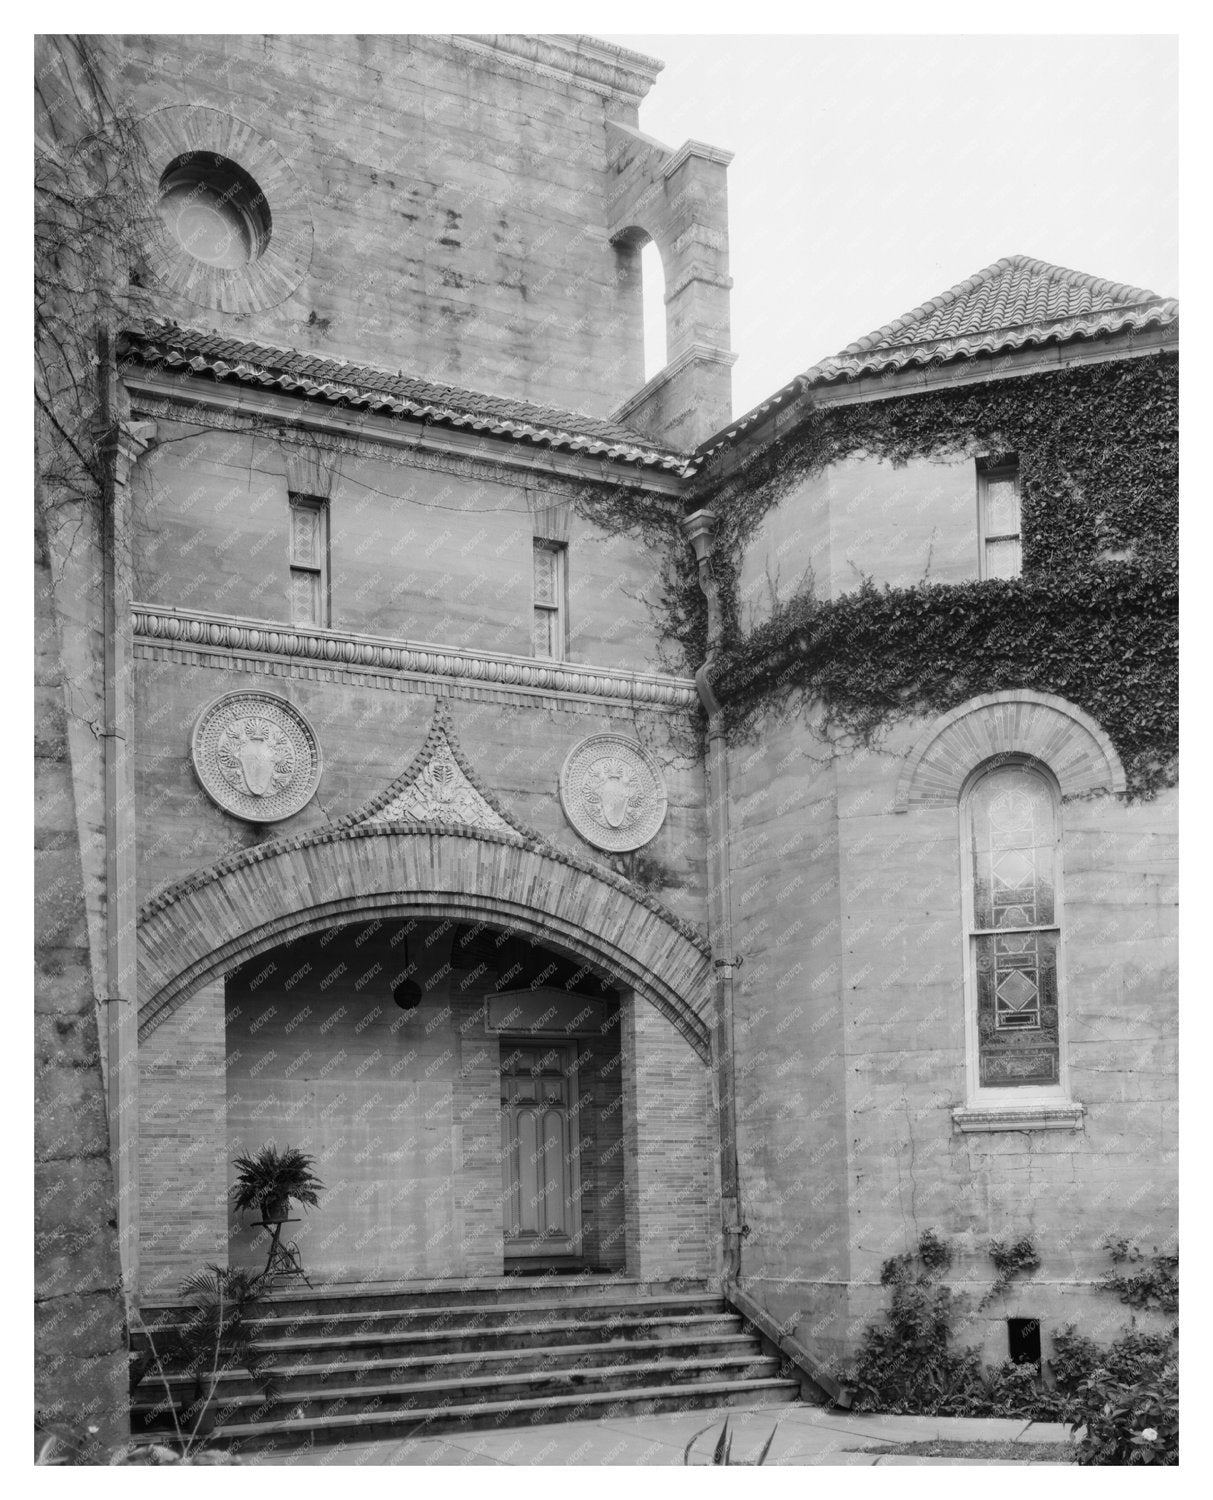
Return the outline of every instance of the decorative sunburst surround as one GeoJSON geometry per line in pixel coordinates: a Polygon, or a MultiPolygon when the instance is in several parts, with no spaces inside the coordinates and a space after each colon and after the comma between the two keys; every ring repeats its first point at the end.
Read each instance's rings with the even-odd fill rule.
{"type": "Polygon", "coordinates": [[[310,267],[314,234],[312,214],[305,188],[273,142],[234,115],[204,106],[167,106],[144,117],[143,130],[150,163],[157,182],[169,166],[192,153],[226,159],[250,177],[263,194],[271,222],[269,234],[249,263],[231,269],[209,264],[193,256],[166,231],[149,250],[149,267],[166,290],[201,307],[233,313],[252,313],[279,305],[297,289],[310,267]]]}

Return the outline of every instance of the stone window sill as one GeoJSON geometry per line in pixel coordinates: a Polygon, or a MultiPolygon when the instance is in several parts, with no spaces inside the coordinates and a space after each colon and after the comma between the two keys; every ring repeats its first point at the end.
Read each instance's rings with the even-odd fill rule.
{"type": "Polygon", "coordinates": [[[955,1107],[951,1113],[954,1127],[964,1133],[1022,1130],[1079,1130],[1083,1128],[1084,1106],[1080,1103],[1058,1101],[1000,1105],[996,1104],[971,1107],[955,1107]]]}

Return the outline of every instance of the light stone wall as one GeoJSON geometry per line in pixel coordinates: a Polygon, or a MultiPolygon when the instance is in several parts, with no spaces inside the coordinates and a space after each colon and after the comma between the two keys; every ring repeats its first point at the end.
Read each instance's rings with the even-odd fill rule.
{"type": "Polygon", "coordinates": [[[183,1279],[209,1263],[228,1264],[225,996],[223,979],[214,980],[200,989],[139,1045],[140,1294],[147,1302],[174,1298],[183,1279]]]}
{"type": "Polygon", "coordinates": [[[712,1106],[710,1073],[688,1044],[651,1006],[633,998],[622,1006],[624,1203],[626,1219],[627,1275],[645,1280],[704,1279],[719,1274],[718,1149],[712,1106]]]}
{"type": "Polygon", "coordinates": [[[745,1217],[755,1231],[743,1249],[743,1274],[776,1317],[793,1318],[812,1347],[842,1355],[887,1303],[879,1266],[931,1227],[953,1239],[961,1252],[954,1274],[978,1302],[994,1277],[987,1243],[1029,1235],[1043,1257],[1041,1272],[983,1311],[966,1335],[995,1359],[1006,1357],[1006,1317],[1041,1317],[1046,1339],[1065,1320],[1100,1338],[1125,1325],[1129,1311],[1094,1285],[1111,1266],[1102,1240],[1123,1235],[1148,1250],[1172,1243],[1176,1225],[1175,794],[1132,805],[1109,794],[1068,800],[1060,809],[1064,853],[1062,1005],[1072,1097],[1087,1108],[1082,1129],[964,1134],[953,1128],[951,1109],[966,1100],[959,818],[955,808],[893,810],[900,767],[929,721],[896,726],[875,750],[846,749],[834,760],[805,724],[766,724],[759,745],[735,752],[732,768],[737,946],[745,956],[738,1001],[738,1112],[745,1217]]]}
{"type": "Polygon", "coordinates": [[[769,618],[775,601],[784,601],[811,583],[817,599],[834,599],[857,588],[868,577],[878,586],[908,587],[923,583],[959,583],[977,579],[979,570],[976,467],[973,457],[916,459],[899,466],[871,455],[842,460],[799,482],[746,538],[738,584],[742,620],[748,630],[769,618]]]}
{"type": "MultiPolygon", "coordinates": [[[[439,924],[394,922],[335,929],[251,960],[228,984],[227,1156],[256,1152],[266,1142],[297,1146],[315,1157],[315,1172],[326,1185],[319,1208],[302,1210],[285,1237],[296,1240],[307,1272],[337,1281],[442,1278],[501,1272],[497,1038],[485,1036],[481,1001],[461,989],[450,967],[450,933],[439,924]],[[405,973],[405,943],[426,997],[419,1011],[406,1016],[391,1001],[392,984],[405,973]]],[[[264,1265],[264,1234],[232,1216],[232,1257],[237,1264],[264,1265]]]]}
{"type": "MultiPolygon", "coordinates": [[[[422,745],[433,719],[436,684],[401,681],[379,686],[369,673],[285,663],[282,676],[265,670],[265,663],[244,661],[219,653],[152,648],[136,661],[138,861],[140,899],[238,849],[257,843],[265,833],[224,813],[202,791],[191,764],[190,739],[198,715],[218,694],[260,688],[288,698],[312,722],[321,746],[325,766],[316,797],[297,815],[273,826],[274,836],[300,833],[355,811],[407,769],[422,745]]],[[[665,823],[641,854],[658,865],[665,883],[657,894],[675,913],[696,926],[705,922],[703,773],[688,752],[693,745],[689,717],[596,703],[452,687],[452,727],[464,752],[485,783],[514,815],[557,845],[627,875],[638,867],[634,855],[612,856],[589,847],[572,829],[559,803],[558,774],[566,755],[586,735],[611,732],[642,741],[662,765],[670,798],[665,823]]]]}
{"type": "Polygon", "coordinates": [[[95,868],[83,855],[83,832],[95,818],[83,820],[78,797],[86,782],[74,783],[67,691],[80,682],[66,655],[44,538],[38,537],[35,558],[35,896],[34,1063],[34,1395],[36,1420],[81,1433],[90,1425],[100,1444],[127,1436],[127,1368],[115,1198],[98,1023],[98,995],[92,968],[84,870],[95,868]]]}
{"type": "MultiPolygon", "coordinates": [[[[265,436],[164,419],[157,423],[157,444],[139,463],[134,504],[139,526],[135,597],[143,602],[281,622],[290,622],[290,493],[324,489],[328,501],[330,625],[339,630],[531,657],[534,535],[567,543],[569,661],[639,671],[664,669],[649,602],[655,561],[651,548],[634,534],[607,534],[576,512],[577,484],[556,489],[528,486],[526,472],[499,468],[461,472],[427,466],[402,452],[397,461],[358,454],[330,455],[304,472],[307,443],[282,444],[265,436]]],[[[654,496],[653,507],[671,504],[654,496]]]]}
{"type": "Polygon", "coordinates": [[[306,276],[285,298],[249,318],[156,293],[156,314],[301,351],[398,370],[407,353],[405,373],[604,416],[643,382],[641,289],[608,240],[609,193],[606,124],[609,117],[636,124],[637,104],[526,67],[522,60],[487,57],[460,48],[443,36],[156,36],[115,38],[124,100],[136,114],[169,106],[202,106],[236,116],[273,140],[307,199],[315,231],[306,276]]]}

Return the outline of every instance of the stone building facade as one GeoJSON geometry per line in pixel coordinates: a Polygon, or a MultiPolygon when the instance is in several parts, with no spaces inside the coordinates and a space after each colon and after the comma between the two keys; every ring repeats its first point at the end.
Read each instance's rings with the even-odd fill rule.
{"type": "MultiPolygon", "coordinates": [[[[729,405],[727,153],[693,141],[671,151],[639,133],[637,110],[660,65],[584,37],[362,37],[120,37],[103,51],[109,86],[139,121],[161,220],[142,268],[139,313],[113,332],[116,427],[102,519],[53,509],[43,547],[47,711],[61,859],[75,860],[55,922],[73,925],[71,997],[60,962],[39,1003],[61,1038],[98,1025],[77,1140],[42,1153],[49,1176],[83,1172],[115,1209],[78,1215],[79,1266],[60,1267],[40,1306],[57,1327],[93,1293],[110,1321],[97,1358],[118,1409],[116,1264],[131,1301],[162,1299],[202,1263],[256,1264],[260,1244],[227,1204],[232,1158],[272,1140],[308,1149],[328,1189],[296,1231],[310,1274],[330,1282],[433,1284],[576,1266],[643,1282],[722,1283],[769,1315],[826,1371],[880,1307],[879,1266],[930,1224],[962,1238],[974,1283],[987,1239],[1029,1232],[1042,1247],[1043,1273],[980,1330],[992,1357],[1019,1313],[1051,1327],[1093,1299],[1102,1236],[1174,1237],[1174,787],[1134,797],[1110,726],[1035,678],[959,695],[936,713],[911,702],[864,742],[849,741],[813,697],[789,714],[782,689],[754,702],[742,732],[726,723],[736,643],[783,619],[789,585],[828,606],[864,585],[965,587],[1033,572],[1014,456],[980,435],[892,461],[871,448],[797,459],[831,410],[955,392],[972,401],[1091,368],[1166,371],[1176,343],[1175,303],[1014,256],[817,369],[735,423],[729,405]],[[669,336],[667,368],[643,385],[640,247],[651,237],[662,251],[669,336]],[[105,1100],[112,1187],[95,1130],[105,1100]],[[55,670],[76,690],[61,723],[55,670]]],[[[59,1233],[52,1210],[38,1225],[48,1265],[59,1233]]],[[[57,1401],[49,1336],[43,1408],[57,1401]]],[[[59,1063],[39,1041],[49,1099],[59,1063]]]]}

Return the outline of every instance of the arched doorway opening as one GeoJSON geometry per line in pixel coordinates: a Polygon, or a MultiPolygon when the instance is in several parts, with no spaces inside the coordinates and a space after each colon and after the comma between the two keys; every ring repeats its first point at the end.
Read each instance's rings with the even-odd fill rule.
{"type": "Polygon", "coordinates": [[[320,1208],[303,1213],[289,1229],[309,1276],[316,1284],[465,1282],[518,1274],[599,1273],[641,1280],[706,1280],[716,1272],[718,1181],[710,1072],[698,1050],[606,957],[592,961],[554,935],[543,941],[528,925],[470,920],[457,909],[450,915],[395,912],[330,923],[265,946],[194,988],[185,1002],[162,1014],[140,1043],[140,1251],[143,1300],[170,1298],[185,1277],[211,1260],[255,1267],[265,1264],[263,1233],[228,1208],[233,1157],[270,1143],[307,1150],[326,1186],[320,1208]]]}
{"type": "MultiPolygon", "coordinates": [[[[391,918],[336,926],[292,940],[237,967],[224,980],[226,1159],[268,1144],[299,1146],[313,1156],[326,1187],[320,1207],[291,1228],[310,1276],[359,1281],[454,1279],[514,1272],[578,1269],[623,1272],[626,1263],[620,990],[602,970],[506,928],[447,919],[391,918]]],[[[228,1226],[231,1261],[252,1267],[263,1261],[262,1233],[232,1216],[228,1226]]]]}

